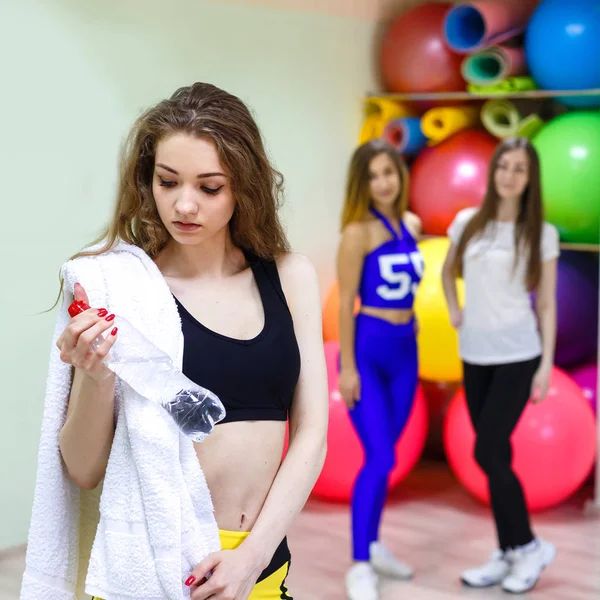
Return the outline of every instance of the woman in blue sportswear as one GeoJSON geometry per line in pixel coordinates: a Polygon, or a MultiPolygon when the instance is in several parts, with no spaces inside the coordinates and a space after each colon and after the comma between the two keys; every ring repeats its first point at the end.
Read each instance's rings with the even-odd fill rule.
{"type": "Polygon", "coordinates": [[[348,600],[379,600],[378,575],[406,579],[412,576],[411,568],[397,559],[379,540],[379,527],[387,493],[389,475],[395,465],[395,446],[405,427],[413,404],[418,378],[416,327],[413,309],[414,297],[423,273],[423,261],[417,245],[421,227],[419,218],[407,211],[408,171],[402,157],[383,140],[377,139],[359,146],[351,160],[342,219],[342,236],[337,259],[338,280],[340,293],[340,391],[364,449],[365,461],[356,481],[352,501],[353,564],[345,577],[348,600]],[[354,305],[357,294],[362,304],[355,318],[354,305]]]}

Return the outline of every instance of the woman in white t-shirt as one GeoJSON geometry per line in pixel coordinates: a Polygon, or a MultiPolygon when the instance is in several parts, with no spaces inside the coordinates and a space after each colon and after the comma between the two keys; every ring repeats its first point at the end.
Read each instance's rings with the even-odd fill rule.
{"type": "Polygon", "coordinates": [[[557,228],[543,221],[539,160],[535,150],[526,138],[509,138],[500,143],[492,159],[487,192],[481,208],[460,210],[447,232],[451,242],[443,270],[443,284],[452,325],[459,330],[461,357],[464,369],[464,386],[470,417],[476,432],[475,458],[487,476],[499,545],[486,564],[462,573],[462,581],[469,586],[484,587],[501,584],[504,590],[522,594],[535,586],[542,570],[555,558],[556,550],[553,545],[533,535],[521,484],[511,467],[512,451],[510,437],[529,399],[539,403],[547,393],[554,354],[556,331],[556,275],[559,252],[557,228]],[[456,276],[464,279],[466,295],[464,309],[459,308],[456,290],[456,276]],[[534,311],[530,298],[533,291],[537,291],[534,311]]]}

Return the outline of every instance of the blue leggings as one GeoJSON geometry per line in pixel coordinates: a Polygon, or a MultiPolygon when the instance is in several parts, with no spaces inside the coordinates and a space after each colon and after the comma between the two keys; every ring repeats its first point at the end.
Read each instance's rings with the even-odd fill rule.
{"type": "Polygon", "coordinates": [[[364,449],[365,457],[364,463],[355,483],[352,504],[353,556],[356,561],[369,561],[369,545],[378,539],[379,527],[387,493],[389,475],[395,465],[395,446],[405,427],[412,408],[418,380],[418,367],[417,346],[413,320],[409,324],[396,325],[369,315],[359,314],[356,319],[355,350],[356,363],[361,382],[361,399],[350,412],[350,416],[364,449]]]}

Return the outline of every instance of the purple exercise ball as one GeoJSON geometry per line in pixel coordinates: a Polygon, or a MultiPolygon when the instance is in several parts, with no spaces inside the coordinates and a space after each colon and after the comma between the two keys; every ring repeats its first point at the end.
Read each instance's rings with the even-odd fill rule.
{"type": "Polygon", "coordinates": [[[573,368],[569,373],[575,382],[579,385],[588,401],[589,401],[593,411],[597,416],[597,397],[598,375],[598,367],[596,363],[590,363],[573,368]]]}
{"type": "Polygon", "coordinates": [[[557,331],[555,363],[564,368],[588,361],[596,356],[598,344],[598,264],[596,257],[587,253],[563,252],[558,262],[557,299],[557,331]]]}

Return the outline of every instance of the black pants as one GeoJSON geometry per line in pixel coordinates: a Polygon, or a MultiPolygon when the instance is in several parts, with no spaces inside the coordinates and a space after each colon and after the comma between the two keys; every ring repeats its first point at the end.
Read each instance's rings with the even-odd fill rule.
{"type": "Polygon", "coordinates": [[[487,475],[492,506],[500,548],[504,550],[529,543],[533,540],[528,513],[521,484],[512,468],[512,449],[510,437],[529,399],[533,377],[540,363],[540,357],[528,361],[496,365],[475,365],[464,362],[464,385],[469,412],[476,434],[475,459],[487,475]]]}

